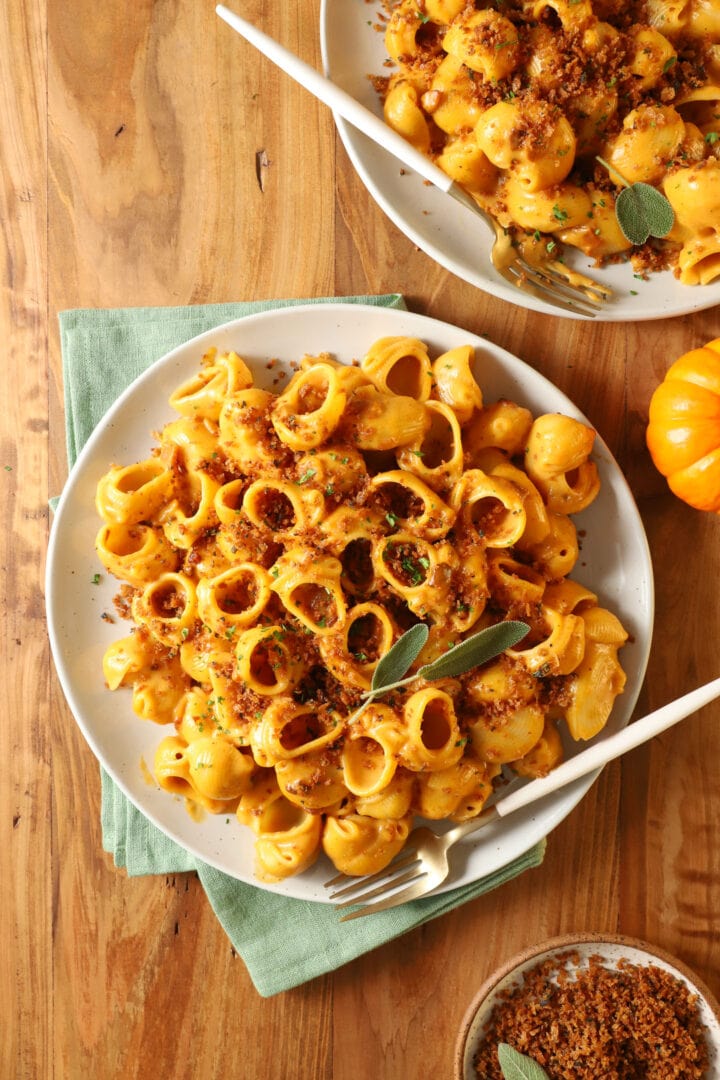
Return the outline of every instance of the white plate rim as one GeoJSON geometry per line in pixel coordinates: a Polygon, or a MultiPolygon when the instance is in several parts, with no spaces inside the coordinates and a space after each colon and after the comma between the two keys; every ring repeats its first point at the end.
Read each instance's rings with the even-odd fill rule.
{"type": "MultiPolygon", "coordinates": [[[[100,525],[93,506],[88,510],[86,499],[111,461],[97,462],[102,444],[123,442],[118,430],[130,406],[161,381],[168,391],[197,368],[203,349],[213,344],[243,353],[243,341],[256,335],[269,344],[262,356],[277,356],[272,347],[273,323],[279,335],[296,334],[298,358],[325,342],[346,341],[348,334],[358,335],[359,352],[377,338],[392,334],[410,334],[444,348],[463,343],[471,344],[509,391],[506,395],[526,403],[537,395],[558,410],[590,422],[559,389],[523,361],[479,336],[433,318],[398,309],[351,303],[318,303],[274,309],[243,317],[198,335],[160,358],[131,384],[105,414],[82,449],[61,494],[52,524],[46,567],[46,607],[51,649],[61,687],[81,732],[107,773],[136,807],[170,838],[202,861],[238,879],[272,892],[329,903],[323,886],[330,864],[322,857],[308,872],[275,884],[256,881],[250,866],[237,866],[237,850],[229,851],[213,820],[213,847],[208,847],[208,820],[187,828],[188,816],[166,792],[158,803],[153,787],[141,778],[140,761],[112,760],[100,745],[97,716],[89,718],[82,700],[90,692],[70,670],[73,663],[84,671],[77,632],[64,605],[83,603],[85,615],[110,605],[118,584],[108,578],[105,593],[90,581],[97,565],[92,545],[77,550],[80,514],[92,521],[93,539],[100,525]],[[58,572],[64,567],[74,577],[72,598],[58,586],[58,572]]],[[[444,892],[504,868],[548,835],[574,808],[600,773],[595,772],[539,805],[518,813],[513,820],[489,826],[479,837],[464,844],[448,881],[437,892],[444,892]]],[[[613,728],[629,721],[644,679],[652,637],[654,610],[654,587],[651,558],[642,521],[625,478],[599,435],[594,453],[604,482],[600,498],[584,515],[602,511],[603,497],[619,501],[633,526],[628,535],[635,547],[642,573],[632,581],[642,616],[638,622],[628,608],[622,616],[633,628],[628,684],[613,713],[613,728]]],[[[168,731],[135,718],[122,694],[103,689],[100,669],[86,670],[90,680],[96,672],[104,705],[125,713],[128,720],[155,732],[154,746],[168,731]]],[[[110,632],[104,625],[98,632],[108,642],[128,631],[117,626],[110,632]]],[[[168,420],[175,415],[169,407],[158,403],[153,408],[168,420]]],[[[147,448],[151,445],[152,422],[147,423],[147,448]]]]}
{"type": "MultiPolygon", "coordinates": [[[[340,139],[362,183],[393,224],[429,257],[460,279],[515,306],[559,318],[581,320],[589,318],[579,313],[561,310],[508,284],[494,269],[488,257],[492,238],[489,227],[457,203],[408,169],[401,182],[403,191],[398,188],[399,162],[342,117],[333,114],[340,139]],[[470,235],[477,243],[477,251],[471,254],[462,250],[470,235]],[[453,240],[449,249],[443,241],[448,232],[453,240]],[[443,221],[442,231],[434,226],[440,217],[443,221]]],[[[614,300],[605,305],[591,322],[642,322],[693,314],[720,304],[720,280],[704,286],[673,285],[672,270],[650,275],[647,281],[635,279],[630,264],[621,264],[598,270],[579,252],[568,250],[567,259],[575,267],[614,289],[614,300]]],[[[363,33],[379,35],[366,25],[375,8],[348,0],[321,0],[320,19],[321,57],[325,74],[376,114],[382,115],[377,94],[369,88],[368,74],[382,74],[381,62],[384,52],[362,72],[342,64],[345,55],[367,56],[363,33]],[[330,25],[333,18],[359,44],[355,50],[335,50],[330,25]]]]}

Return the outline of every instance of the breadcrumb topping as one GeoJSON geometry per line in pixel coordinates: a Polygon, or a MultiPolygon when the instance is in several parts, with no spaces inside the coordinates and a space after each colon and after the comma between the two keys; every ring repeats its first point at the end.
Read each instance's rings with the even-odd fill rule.
{"type": "Polygon", "coordinates": [[[492,1012],[474,1061],[478,1080],[503,1080],[497,1056],[498,1043],[505,1042],[543,1066],[551,1080],[699,1080],[708,1077],[708,1052],[695,994],[671,973],[656,965],[637,966],[624,959],[611,968],[601,956],[592,956],[586,968],[576,969],[580,955],[571,951],[541,962],[524,975],[521,984],[504,994],[492,1012]]]}

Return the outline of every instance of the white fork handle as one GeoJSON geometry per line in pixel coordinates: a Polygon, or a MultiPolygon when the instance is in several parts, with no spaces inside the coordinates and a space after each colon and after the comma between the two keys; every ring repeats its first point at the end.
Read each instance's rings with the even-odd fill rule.
{"type": "Polygon", "coordinates": [[[241,36],[323,103],[405,164],[446,193],[454,195],[456,187],[451,178],[376,115],[342,89],[272,38],[221,4],[216,6],[216,13],[241,36]]]}
{"type": "Polygon", "coordinates": [[[493,807],[496,815],[503,817],[532,803],[601,767],[625,753],[639,746],[703,707],[720,696],[720,677],[675,700],[629,725],[622,730],[588,748],[559,766],[545,777],[537,779],[499,800],[493,807]]]}

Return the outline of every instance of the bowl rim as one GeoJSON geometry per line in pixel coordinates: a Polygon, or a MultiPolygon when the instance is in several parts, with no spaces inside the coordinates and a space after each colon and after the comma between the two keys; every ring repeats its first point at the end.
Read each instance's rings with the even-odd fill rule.
{"type": "Polygon", "coordinates": [[[704,1001],[720,1025],[720,1003],[708,986],[685,962],[664,949],[645,940],[627,935],[588,931],[563,934],[526,947],[516,953],[494,970],[483,982],[472,998],[464,1013],[455,1045],[452,1080],[465,1080],[464,1061],[467,1042],[473,1021],[484,1000],[490,995],[497,985],[517,968],[542,955],[559,949],[591,944],[600,947],[604,945],[618,946],[643,952],[673,968],[686,979],[692,988],[704,1001]]]}

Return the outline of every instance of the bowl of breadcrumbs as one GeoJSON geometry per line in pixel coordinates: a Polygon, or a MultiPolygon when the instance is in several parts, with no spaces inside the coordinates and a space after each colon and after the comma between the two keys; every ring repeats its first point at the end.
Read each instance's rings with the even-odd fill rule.
{"type": "Polygon", "coordinates": [[[720,1075],[720,1007],[711,992],[683,962],[640,940],[619,936],[576,933],[528,949],[511,959],[484,982],[465,1014],[455,1051],[455,1080],[638,1080],[716,1080],[720,1075]]]}

